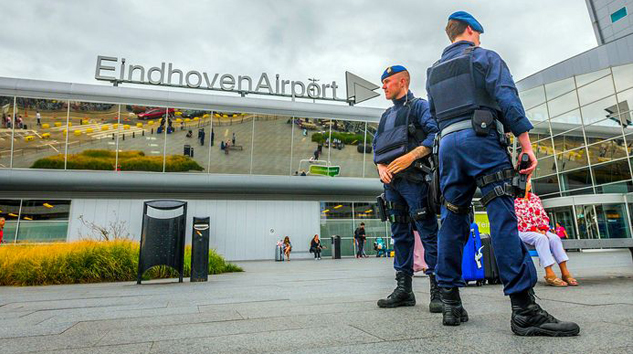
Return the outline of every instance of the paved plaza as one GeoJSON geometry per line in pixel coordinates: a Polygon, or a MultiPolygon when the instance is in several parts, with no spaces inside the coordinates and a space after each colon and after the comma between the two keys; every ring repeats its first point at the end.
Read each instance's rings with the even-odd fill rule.
{"type": "Polygon", "coordinates": [[[257,353],[261,352],[292,353],[633,353],[633,266],[630,253],[626,251],[571,253],[570,267],[582,285],[576,288],[550,288],[539,282],[536,290],[540,303],[554,315],[578,322],[582,329],[579,338],[523,338],[512,335],[509,326],[509,300],[501,295],[501,286],[469,287],[463,291],[465,306],[471,315],[471,321],[457,328],[440,327],[441,315],[428,313],[427,302],[429,288],[427,277],[417,277],[413,280],[419,304],[412,308],[378,309],[375,300],[389,293],[394,287],[391,259],[296,260],[289,262],[243,262],[244,273],[211,276],[208,283],[178,283],[173,280],[152,281],[139,286],[132,282],[101,284],[17,288],[0,287],[0,353],[18,353],[257,353]]]}

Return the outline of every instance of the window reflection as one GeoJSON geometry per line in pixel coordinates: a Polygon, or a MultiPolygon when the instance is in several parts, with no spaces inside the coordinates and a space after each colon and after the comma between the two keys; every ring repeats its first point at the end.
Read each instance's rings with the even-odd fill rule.
{"type": "Polygon", "coordinates": [[[5,218],[5,225],[3,231],[3,243],[11,243],[15,241],[15,236],[18,225],[19,216],[21,203],[21,200],[0,200],[0,217],[5,218]]]}
{"type": "Polygon", "coordinates": [[[587,85],[578,89],[578,94],[579,100],[581,105],[585,105],[615,93],[614,90],[612,77],[610,75],[605,77],[587,85]]]}
{"type": "Polygon", "coordinates": [[[67,148],[67,169],[88,170],[105,170],[114,171],[116,163],[117,132],[119,125],[119,105],[102,103],[71,101],[68,125],[67,148]]]}
{"type": "MultiPolygon", "coordinates": [[[[141,171],[164,172],[164,153],[167,129],[173,130],[174,114],[174,108],[135,106],[121,106],[122,124],[117,125],[115,131],[121,134],[118,140],[118,151],[117,170],[126,171],[141,171]],[[129,125],[133,133],[124,133],[128,131],[124,125],[129,125]]],[[[113,136],[113,127],[105,122],[97,125],[102,132],[113,136]]]]}
{"type": "Polygon", "coordinates": [[[618,92],[633,87],[633,64],[629,64],[627,65],[612,67],[616,88],[618,92]]]}
{"type": "Polygon", "coordinates": [[[596,207],[596,211],[598,226],[601,238],[631,238],[631,231],[628,225],[626,212],[624,204],[600,204],[595,206],[596,207]]]}
{"type": "Polygon", "coordinates": [[[212,132],[210,138],[213,142],[210,150],[210,160],[209,171],[212,173],[235,174],[249,174],[251,169],[251,159],[254,119],[256,115],[248,113],[224,112],[213,112],[212,132]]]}
{"type": "Polygon", "coordinates": [[[605,140],[592,145],[588,146],[590,161],[593,164],[597,164],[607,162],[615,159],[627,157],[626,151],[626,147],[624,143],[624,139],[618,138],[620,139],[605,140]]]}
{"type": "Polygon", "coordinates": [[[578,108],[578,102],[575,90],[562,96],[548,101],[549,113],[552,118],[572,110],[578,108]]]}
{"type": "Polygon", "coordinates": [[[20,221],[17,234],[17,242],[41,242],[66,241],[70,206],[70,201],[66,200],[23,200],[20,216],[20,221]]]}
{"type": "Polygon", "coordinates": [[[379,178],[379,176],[375,165],[373,161],[374,152],[371,148],[374,136],[378,128],[378,123],[367,123],[366,143],[368,147],[365,154],[365,178],[379,178]]]}
{"type": "Polygon", "coordinates": [[[558,223],[565,228],[570,239],[574,239],[578,238],[577,235],[575,221],[575,214],[572,206],[567,206],[563,207],[558,207],[545,209],[550,217],[551,222],[555,226],[556,223],[558,223]]]}
{"type": "Polygon", "coordinates": [[[538,162],[534,175],[535,179],[537,177],[549,175],[555,173],[556,173],[556,167],[554,159],[554,156],[550,156],[542,159],[539,159],[538,162]]]}
{"type": "Polygon", "coordinates": [[[592,166],[592,168],[596,185],[621,181],[631,179],[631,174],[628,159],[624,158],[615,162],[613,162],[596,166],[592,166]]]}
{"type": "Polygon", "coordinates": [[[13,110],[14,102],[14,97],[6,96],[0,96],[0,114],[1,112],[0,121],[0,168],[9,168],[11,163],[11,152],[13,137],[13,130],[12,132],[14,109],[13,110]]]}
{"type": "Polygon", "coordinates": [[[340,177],[363,177],[363,170],[364,156],[362,147],[365,141],[365,122],[355,121],[333,120],[332,131],[332,140],[330,152],[330,164],[333,166],[340,166],[340,177]]]}
{"type": "Polygon", "coordinates": [[[585,147],[579,149],[571,150],[560,153],[556,155],[557,164],[559,171],[564,171],[571,170],[576,168],[583,167],[588,165],[587,154],[585,147]]]}
{"type": "Polygon", "coordinates": [[[523,105],[526,110],[531,110],[531,108],[543,104],[545,101],[545,95],[544,88],[542,85],[525,91],[520,92],[519,95],[523,105]]]}
{"type": "Polygon", "coordinates": [[[551,100],[564,94],[575,89],[574,79],[572,78],[565,79],[545,85],[545,89],[548,100],[551,100]]]}
{"type": "Polygon", "coordinates": [[[293,136],[292,161],[292,167],[293,175],[310,175],[321,176],[328,171],[327,167],[330,154],[330,147],[327,143],[330,136],[330,127],[333,123],[328,119],[323,119],[296,117],[292,120],[295,126],[293,136]]]}
{"type": "Polygon", "coordinates": [[[576,85],[579,87],[583,86],[602,78],[610,74],[610,69],[608,68],[606,69],[605,69],[590,73],[576,76],[576,85]]]}
{"type": "Polygon", "coordinates": [[[32,168],[65,169],[65,150],[67,134],[68,101],[26,98],[18,97],[13,128],[14,139],[13,162],[13,168],[32,168]]]}
{"type": "Polygon", "coordinates": [[[565,134],[558,135],[553,138],[554,142],[554,146],[557,152],[561,152],[581,147],[585,145],[583,133],[581,128],[575,130],[564,133],[565,134]]]}
{"type": "Polygon", "coordinates": [[[579,239],[595,239],[599,238],[598,228],[597,223],[597,213],[594,205],[585,205],[583,206],[576,206],[576,217],[578,225],[579,230],[579,239]]]}
{"type": "Polygon", "coordinates": [[[554,193],[560,191],[558,181],[558,177],[555,175],[545,177],[541,178],[536,178],[532,180],[532,183],[534,191],[537,195],[542,195],[554,193]]]}
{"type": "Polygon", "coordinates": [[[590,187],[592,186],[591,178],[588,168],[584,168],[565,173],[561,173],[559,176],[560,185],[562,191],[566,191],[583,188],[590,187]]]}
{"type": "Polygon", "coordinates": [[[602,125],[612,125],[619,126],[618,111],[615,95],[589,105],[581,108],[583,119],[585,124],[588,125],[608,119],[609,121],[602,125]]]}
{"type": "MultiPolygon", "coordinates": [[[[165,172],[203,172],[208,170],[210,147],[213,133],[211,124],[213,111],[199,110],[176,108],[167,123],[166,132],[167,140],[166,145],[165,172]]],[[[118,128],[122,129],[120,139],[125,139],[126,136],[130,136],[129,127],[123,125],[118,128]]]]}
{"type": "MultiPolygon", "coordinates": [[[[253,174],[267,175],[282,175],[289,176],[291,167],[290,162],[293,122],[292,116],[268,115],[256,114],[254,118],[253,162],[252,171],[253,174]]],[[[228,144],[231,149],[232,139],[228,144]]],[[[298,130],[293,133],[301,135],[298,130]]]]}

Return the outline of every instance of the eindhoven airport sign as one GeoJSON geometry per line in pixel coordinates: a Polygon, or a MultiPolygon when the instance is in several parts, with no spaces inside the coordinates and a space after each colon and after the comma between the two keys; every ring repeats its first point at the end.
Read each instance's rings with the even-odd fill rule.
{"type": "Polygon", "coordinates": [[[243,96],[247,94],[270,95],[275,96],[347,102],[351,105],[379,96],[374,90],[380,87],[349,72],[346,72],[346,98],[339,98],[340,91],[336,81],[325,84],[318,84],[315,79],[310,79],[310,83],[282,79],[279,74],[273,76],[263,73],[257,78],[244,75],[235,76],[230,74],[210,73],[202,71],[192,70],[185,72],[173,67],[173,63],[162,62],[160,66],[155,66],[148,69],[140,65],[126,65],[125,58],[98,56],[96,64],[95,79],[110,82],[116,86],[121,83],[129,83],[230,92],[238,93],[243,96]]]}

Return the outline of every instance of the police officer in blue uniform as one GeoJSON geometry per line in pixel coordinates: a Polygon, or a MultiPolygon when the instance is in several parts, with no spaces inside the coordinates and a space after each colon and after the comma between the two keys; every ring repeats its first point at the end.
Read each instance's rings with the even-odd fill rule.
{"type": "Polygon", "coordinates": [[[579,327],[576,323],[559,321],[536,304],[533,291],[537,278],[535,268],[528,252],[518,236],[517,220],[514,211],[512,178],[515,174],[507,149],[506,131],[516,136],[522,148],[520,158],[525,153],[529,158],[529,166],[518,172],[529,175],[535,170],[537,162],[533,153],[528,133],[532,126],[526,116],[509,69],[498,54],[480,47],[480,36],[484,31],[482,25],[468,13],[460,11],[450,15],[446,31],[452,44],[443,51],[441,58],[427,71],[427,87],[430,110],[439,125],[439,163],[440,187],[444,201],[441,210],[441,223],[436,274],[443,306],[443,324],[455,326],[468,320],[468,315],[461,302],[458,288],[465,285],[461,273],[462,255],[469,229],[469,208],[477,186],[482,190],[481,202],[486,206],[490,223],[493,245],[505,294],[510,296],[512,306],[511,329],[517,335],[571,336],[579,334],[579,327]]]}
{"type": "Polygon", "coordinates": [[[386,68],[381,78],[386,98],[393,101],[393,106],[383,114],[373,141],[374,158],[381,180],[384,184],[384,194],[393,236],[395,253],[394,266],[396,273],[397,287],[387,298],[377,301],[380,308],[390,308],[402,306],[414,306],[416,302],[412,287],[414,243],[413,226],[418,231],[425,250],[425,261],[429,267],[426,272],[429,276],[431,293],[429,307],[430,312],[442,313],[442,306],[434,273],[437,256],[437,234],[438,226],[435,214],[426,210],[428,185],[424,178],[425,165],[422,158],[429,157],[438,127],[429,112],[427,100],[415,97],[409,90],[410,78],[409,72],[400,64],[386,68]]]}

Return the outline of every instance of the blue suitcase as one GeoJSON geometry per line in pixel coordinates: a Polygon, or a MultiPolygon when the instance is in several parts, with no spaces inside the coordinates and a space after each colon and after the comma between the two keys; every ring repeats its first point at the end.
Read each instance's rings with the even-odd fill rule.
{"type": "Polygon", "coordinates": [[[485,281],[484,257],[483,246],[480,236],[477,224],[472,222],[468,240],[464,248],[462,264],[462,274],[464,281],[467,283],[475,281],[477,286],[483,285],[485,281]]]}

